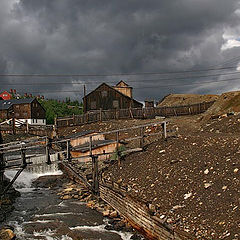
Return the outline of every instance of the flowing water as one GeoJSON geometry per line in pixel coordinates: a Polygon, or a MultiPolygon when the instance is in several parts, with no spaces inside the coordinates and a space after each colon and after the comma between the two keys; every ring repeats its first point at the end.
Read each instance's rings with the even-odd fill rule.
{"type": "MultiPolygon", "coordinates": [[[[129,240],[133,234],[126,232],[109,231],[104,228],[107,224],[107,220],[103,218],[101,214],[93,210],[88,208],[78,200],[60,200],[56,194],[56,190],[43,188],[33,188],[31,184],[33,180],[43,175],[58,175],[62,173],[53,168],[52,172],[38,173],[32,173],[24,171],[17,180],[14,185],[17,190],[21,192],[21,196],[16,200],[15,209],[4,224],[7,225],[13,226],[17,235],[17,239],[24,240],[36,239],[59,240],[68,240],[77,239],[78,234],[85,239],[93,240],[97,239],[108,240],[129,240]]],[[[8,170],[5,174],[8,178],[12,178],[16,172],[8,170]]]]}

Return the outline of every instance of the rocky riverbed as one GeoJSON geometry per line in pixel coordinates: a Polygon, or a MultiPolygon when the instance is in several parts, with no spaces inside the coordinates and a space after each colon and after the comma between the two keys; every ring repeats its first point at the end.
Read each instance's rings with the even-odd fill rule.
{"type": "Polygon", "coordinates": [[[1,225],[3,234],[10,233],[6,239],[14,239],[13,230],[16,235],[16,239],[25,240],[35,239],[72,240],[90,239],[91,240],[99,239],[110,240],[120,240],[143,239],[141,236],[134,232],[132,228],[118,215],[118,213],[101,201],[96,199],[83,187],[71,182],[62,175],[40,176],[34,175],[30,176],[28,172],[23,174],[15,186],[21,193],[21,197],[17,198],[14,204],[14,210],[1,225]],[[36,179],[32,185],[30,179],[36,179]]]}

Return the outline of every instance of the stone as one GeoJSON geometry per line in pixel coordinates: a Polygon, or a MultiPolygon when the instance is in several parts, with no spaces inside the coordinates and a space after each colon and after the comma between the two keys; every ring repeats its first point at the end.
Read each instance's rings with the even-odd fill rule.
{"type": "Polygon", "coordinates": [[[16,235],[14,234],[13,230],[12,230],[8,228],[2,228],[4,229],[0,230],[0,239],[3,240],[12,240],[16,239],[16,235]]]}
{"type": "Polygon", "coordinates": [[[118,212],[116,211],[114,211],[110,213],[109,216],[110,218],[114,218],[118,217],[118,212]]]}
{"type": "Polygon", "coordinates": [[[192,195],[191,191],[190,193],[184,194],[184,198],[185,200],[191,197],[192,195]]]}
{"type": "Polygon", "coordinates": [[[61,198],[64,200],[72,199],[71,198],[71,196],[69,195],[65,195],[61,198]]]}
{"type": "Polygon", "coordinates": [[[110,215],[110,211],[108,210],[103,211],[102,213],[104,217],[108,217],[110,215]]]}
{"type": "Polygon", "coordinates": [[[234,173],[236,173],[240,170],[237,168],[236,168],[234,169],[234,173]]]}
{"type": "Polygon", "coordinates": [[[209,170],[207,168],[204,172],[205,175],[206,173],[206,176],[209,172],[209,170]]]}
{"type": "Polygon", "coordinates": [[[205,189],[209,188],[212,184],[210,183],[205,183],[204,186],[205,189]]]}

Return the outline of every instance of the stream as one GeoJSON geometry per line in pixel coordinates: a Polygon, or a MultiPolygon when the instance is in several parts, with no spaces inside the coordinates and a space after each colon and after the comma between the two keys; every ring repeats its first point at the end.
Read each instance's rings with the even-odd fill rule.
{"type": "MultiPolygon", "coordinates": [[[[13,227],[18,240],[42,239],[49,240],[73,240],[77,239],[96,240],[130,240],[133,234],[128,232],[121,232],[105,230],[108,220],[104,218],[101,214],[94,210],[87,208],[84,203],[74,199],[61,201],[58,196],[56,190],[47,188],[36,188],[32,187],[32,181],[43,175],[59,175],[63,173],[55,168],[46,170],[49,172],[40,172],[36,173],[24,171],[19,177],[13,186],[21,193],[14,206],[16,208],[2,225],[9,225],[13,227]]],[[[9,170],[5,172],[6,177],[11,179],[15,175],[16,171],[9,170]]]]}

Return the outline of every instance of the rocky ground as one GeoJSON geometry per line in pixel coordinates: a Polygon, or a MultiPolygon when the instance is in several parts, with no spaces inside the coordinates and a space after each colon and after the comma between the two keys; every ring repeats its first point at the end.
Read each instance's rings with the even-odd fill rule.
{"type": "Polygon", "coordinates": [[[240,185],[239,171],[240,167],[240,137],[237,133],[237,129],[240,129],[240,115],[221,116],[221,118],[202,123],[201,116],[178,118],[174,118],[170,121],[172,126],[179,128],[178,135],[165,141],[159,140],[148,146],[145,152],[137,153],[133,154],[125,159],[119,169],[117,165],[112,166],[104,175],[106,179],[120,183],[128,188],[130,194],[142,201],[150,205],[154,212],[169,223],[175,227],[190,233],[200,239],[240,239],[239,207],[240,185]]]}

